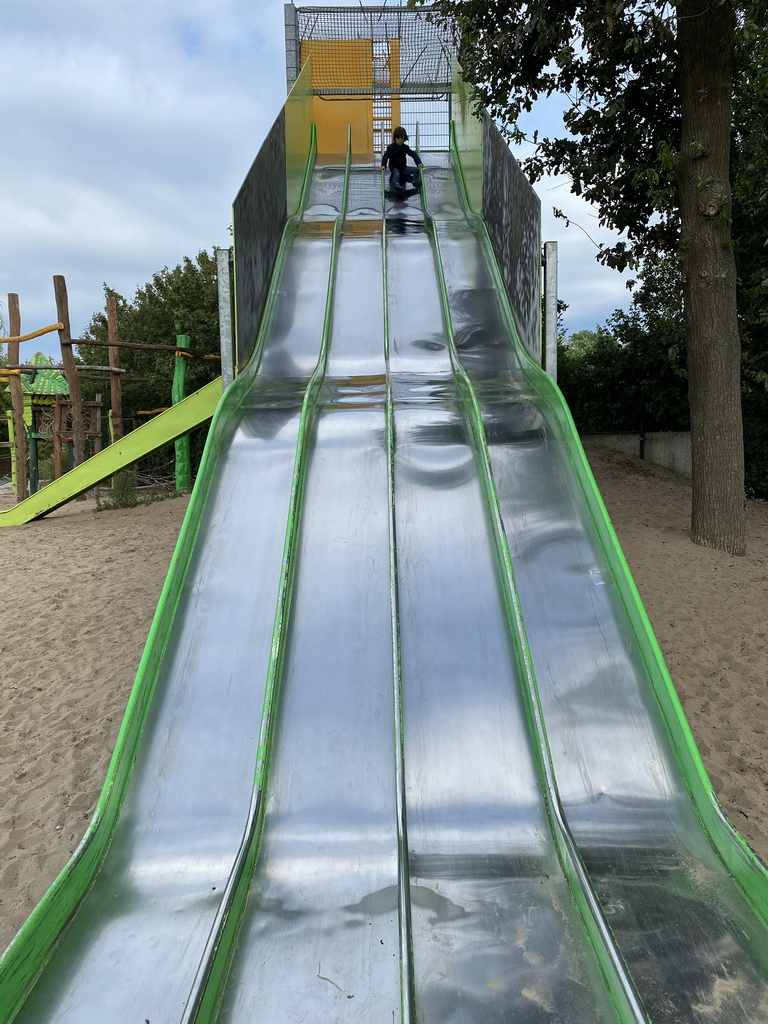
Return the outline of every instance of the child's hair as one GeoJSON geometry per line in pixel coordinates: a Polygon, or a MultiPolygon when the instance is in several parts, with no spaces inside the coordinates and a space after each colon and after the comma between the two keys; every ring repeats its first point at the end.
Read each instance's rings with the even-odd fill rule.
{"type": "Polygon", "coordinates": [[[398,138],[402,138],[406,141],[408,141],[408,136],[406,130],[401,126],[399,126],[394,129],[393,134],[393,140],[396,140],[398,138]]]}

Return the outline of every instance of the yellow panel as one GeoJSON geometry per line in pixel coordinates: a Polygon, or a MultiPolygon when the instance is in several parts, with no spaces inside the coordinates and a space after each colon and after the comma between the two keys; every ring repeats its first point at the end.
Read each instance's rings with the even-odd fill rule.
{"type": "Polygon", "coordinates": [[[373,147],[372,118],[372,103],[370,98],[324,97],[314,96],[314,117],[317,133],[317,152],[322,155],[345,154],[347,149],[347,137],[348,125],[351,125],[352,154],[365,155],[372,153],[373,147]]]}
{"type": "MultiPolygon", "coordinates": [[[[400,77],[400,39],[391,39],[389,42],[389,58],[390,84],[392,88],[399,88],[401,84],[400,77]]],[[[391,123],[393,129],[401,124],[401,116],[400,97],[393,95],[391,99],[391,123]]],[[[413,146],[416,140],[411,140],[413,146]]]]}
{"type": "Polygon", "coordinates": [[[373,73],[373,44],[371,40],[302,40],[301,45],[301,65],[310,57],[312,58],[312,87],[316,92],[331,89],[356,89],[371,90],[373,73]]]}
{"type": "Polygon", "coordinates": [[[391,118],[392,130],[402,124],[400,101],[399,97],[394,97],[393,95],[391,105],[391,118]]]}
{"type": "Polygon", "coordinates": [[[389,42],[389,56],[390,84],[392,88],[399,88],[401,84],[400,75],[400,39],[391,39],[389,42]]]}

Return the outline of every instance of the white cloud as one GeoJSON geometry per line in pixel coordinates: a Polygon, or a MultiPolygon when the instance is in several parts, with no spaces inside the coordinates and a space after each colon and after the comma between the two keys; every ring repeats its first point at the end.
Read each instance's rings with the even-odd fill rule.
{"type": "Polygon", "coordinates": [[[625,307],[630,300],[625,282],[634,275],[628,272],[621,273],[597,263],[598,245],[609,246],[619,240],[617,233],[600,226],[595,209],[579,197],[570,192],[568,180],[564,177],[551,177],[538,182],[535,187],[542,203],[542,240],[558,242],[559,297],[569,306],[562,320],[567,333],[593,328],[599,324],[603,324],[616,308],[625,307]],[[553,212],[555,207],[562,212],[566,220],[556,217],[553,212]]]}

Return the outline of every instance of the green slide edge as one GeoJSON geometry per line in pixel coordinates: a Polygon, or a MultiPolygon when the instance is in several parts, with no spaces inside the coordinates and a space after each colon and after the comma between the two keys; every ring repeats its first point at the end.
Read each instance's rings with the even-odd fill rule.
{"type": "Polygon", "coordinates": [[[222,382],[220,377],[142,425],[10,509],[0,512],[0,527],[21,525],[44,516],[112,476],[122,469],[170,443],[211,419],[222,396],[222,382]]]}
{"type": "Polygon", "coordinates": [[[0,962],[0,1024],[11,1024],[50,956],[61,933],[87,893],[110,844],[132,770],[196,542],[204,507],[214,479],[218,454],[232,411],[243,401],[257,372],[289,243],[295,233],[305,205],[316,148],[316,131],[312,124],[299,208],[285,225],[270,282],[269,293],[253,353],[246,367],[220,398],[215,410],[195,483],[138,669],[103,787],[93,817],[78,847],[1,957],[0,962]]]}
{"type": "Polygon", "coordinates": [[[596,534],[604,552],[636,642],[668,737],[695,810],[719,858],[738,884],[762,922],[768,927],[768,869],[730,821],[713,789],[672,679],[581,443],[576,426],[563,394],[553,380],[532,357],[521,340],[484,219],[469,206],[464,185],[463,172],[452,123],[451,144],[465,210],[480,236],[509,332],[527,379],[544,401],[556,420],[563,436],[573,469],[583,493],[596,534]]]}

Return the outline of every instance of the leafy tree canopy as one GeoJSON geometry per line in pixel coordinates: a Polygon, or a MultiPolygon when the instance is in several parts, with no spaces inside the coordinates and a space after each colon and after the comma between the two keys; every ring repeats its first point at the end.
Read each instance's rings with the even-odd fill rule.
{"type": "Polygon", "coordinates": [[[572,334],[558,349],[558,380],[581,432],[636,431],[642,425],[647,430],[685,430],[689,428],[685,358],[685,339],[678,275],[674,262],[668,258],[647,265],[642,284],[636,292],[628,311],[616,310],[604,327],[572,334]]]}
{"type": "MultiPolygon", "coordinates": [[[[104,284],[105,297],[114,296],[116,300],[118,341],[130,343],[176,345],[176,324],[180,325],[180,333],[188,335],[190,349],[216,356],[220,353],[218,314],[217,268],[215,256],[201,250],[194,261],[187,257],[173,269],[166,267],[153,275],[152,281],[138,289],[133,300],[129,301],[104,284]]],[[[131,429],[130,418],[137,413],[170,407],[175,358],[172,352],[120,348],[120,365],[126,372],[122,377],[122,410],[126,429],[131,429]]],[[[100,346],[88,346],[88,339],[108,341],[107,314],[99,312],[93,316],[78,351],[78,360],[87,365],[107,365],[107,350],[100,346]]],[[[185,391],[190,395],[221,373],[219,360],[192,359],[187,362],[185,391]]],[[[106,378],[95,380],[83,379],[83,398],[92,399],[100,393],[105,408],[110,406],[110,385],[106,378]]],[[[193,465],[199,462],[207,430],[201,427],[191,435],[193,465]]],[[[166,473],[163,468],[173,457],[159,453],[145,464],[156,473],[166,473]]]]}
{"type": "Polygon", "coordinates": [[[743,34],[738,42],[734,94],[734,123],[731,159],[733,198],[733,238],[738,270],[740,331],[748,359],[758,363],[754,368],[758,373],[768,371],[768,23],[748,35],[743,34]]]}
{"type": "Polygon", "coordinates": [[[626,238],[602,253],[603,261],[620,269],[659,254],[676,252],[680,260],[687,350],[693,474],[692,540],[740,555],[745,552],[744,473],[736,266],[731,232],[732,210],[729,158],[735,50],[744,37],[756,37],[768,7],[768,0],[559,0],[435,0],[429,6],[430,14],[454,27],[465,77],[476,88],[480,105],[488,107],[512,137],[519,137],[518,117],[541,96],[557,92],[570,98],[562,135],[541,140],[526,166],[534,180],[546,170],[571,176],[573,190],[595,205],[602,223],[624,233],[626,238]]]}
{"type": "MultiPolygon", "coordinates": [[[[534,182],[547,173],[569,175],[573,191],[597,207],[601,224],[624,234],[626,239],[602,250],[599,260],[618,269],[639,265],[644,255],[673,250],[680,232],[676,178],[681,129],[678,47],[675,19],[677,5],[651,0],[502,0],[408,0],[411,6],[428,6],[431,15],[453,26],[464,74],[476,89],[478,106],[487,108],[509,138],[520,143],[526,138],[518,123],[521,113],[531,111],[537,99],[559,93],[570,101],[563,118],[565,131],[557,136],[532,135],[537,148],[523,166],[534,182]]],[[[768,7],[763,0],[740,5],[739,35],[748,48],[768,7]]]]}
{"type": "MultiPolygon", "coordinates": [[[[176,323],[180,324],[182,333],[189,335],[191,348],[213,355],[219,355],[218,298],[215,256],[201,250],[195,260],[185,257],[182,263],[173,269],[166,268],[154,274],[151,282],[138,289],[133,300],[129,302],[105,284],[105,295],[116,297],[118,340],[132,343],[174,345],[176,341],[176,323]]],[[[122,392],[123,408],[126,415],[142,410],[165,407],[171,405],[171,386],[174,370],[174,357],[172,352],[142,351],[120,348],[120,364],[126,371],[122,392]],[[133,377],[142,379],[131,383],[133,377]]],[[[80,363],[105,366],[107,359],[104,347],[88,346],[88,339],[107,341],[107,315],[99,311],[93,316],[78,351],[80,363]]],[[[220,374],[219,361],[190,360],[187,369],[187,393],[193,392],[220,374]]],[[[107,403],[109,396],[109,383],[102,381],[83,381],[83,391],[90,398],[99,390],[107,403]]]]}

